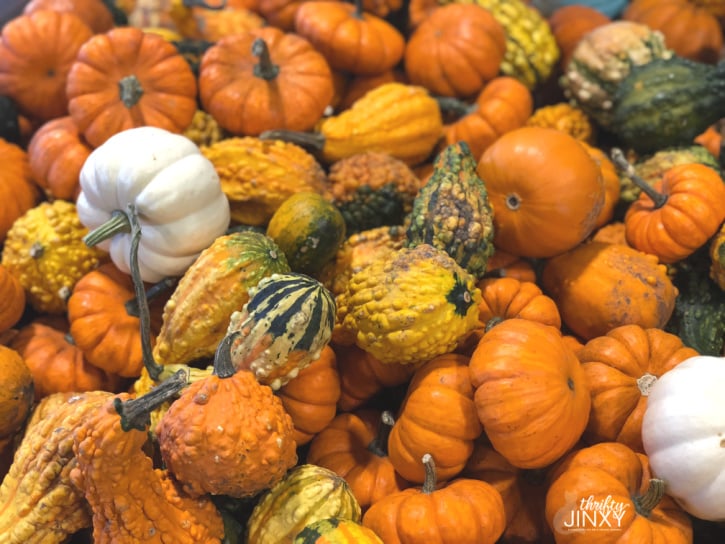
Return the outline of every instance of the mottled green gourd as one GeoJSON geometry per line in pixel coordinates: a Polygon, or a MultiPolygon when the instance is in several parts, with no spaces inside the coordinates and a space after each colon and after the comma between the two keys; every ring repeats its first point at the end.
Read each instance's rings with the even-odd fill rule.
{"type": "Polygon", "coordinates": [[[671,146],[688,145],[709,126],[725,115],[725,62],[715,66],[677,57],[658,59],[643,65],[633,68],[614,93],[612,123],[611,130],[627,146],[640,153],[648,153],[671,146]]]}
{"type": "Polygon", "coordinates": [[[493,216],[486,189],[481,179],[476,172],[476,162],[466,142],[459,142],[446,147],[436,159],[431,177],[414,200],[410,223],[407,232],[408,248],[423,244],[428,244],[446,251],[459,265],[479,279],[485,273],[488,260],[493,253],[493,216]]]}

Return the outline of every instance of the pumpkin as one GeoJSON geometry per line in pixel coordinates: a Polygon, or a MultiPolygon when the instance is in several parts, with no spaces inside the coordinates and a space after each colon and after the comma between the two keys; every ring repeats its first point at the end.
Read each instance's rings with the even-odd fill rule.
{"type": "Polygon", "coordinates": [[[550,28],[560,52],[559,68],[565,70],[575,48],[584,35],[598,27],[611,22],[610,16],[595,8],[578,2],[559,6],[550,13],[547,18],[550,28]]]}
{"type": "Polygon", "coordinates": [[[350,108],[338,114],[321,119],[315,128],[315,133],[292,133],[282,130],[271,130],[259,136],[268,139],[289,139],[318,151],[322,161],[328,164],[365,151],[386,152],[411,166],[424,161],[431,153],[442,134],[442,118],[440,110],[436,102],[423,87],[395,82],[390,82],[372,89],[355,102],[350,108]]]}
{"type": "Polygon", "coordinates": [[[340,333],[384,363],[414,364],[429,360],[436,356],[452,351],[460,340],[476,327],[478,320],[477,306],[480,301],[480,292],[475,286],[475,280],[445,252],[427,244],[420,244],[413,248],[403,248],[390,255],[380,255],[370,264],[351,276],[345,291],[337,298],[340,333]]]}
{"type": "Polygon", "coordinates": [[[5,332],[19,322],[25,311],[26,307],[26,297],[24,288],[18,279],[4,265],[0,264],[0,305],[0,333],[5,332]]]}
{"type": "Polygon", "coordinates": [[[360,507],[345,480],[330,470],[310,463],[306,463],[294,467],[277,483],[262,495],[254,507],[246,525],[248,544],[292,544],[295,538],[306,526],[314,521],[331,517],[343,518],[358,522],[361,517],[360,507]]]}
{"type": "Polygon", "coordinates": [[[260,28],[265,25],[265,19],[255,11],[249,8],[226,5],[220,9],[210,9],[204,6],[194,5],[191,9],[185,28],[181,28],[183,37],[211,42],[215,42],[227,36],[244,33],[252,29],[260,28]]]}
{"type": "Polygon", "coordinates": [[[722,463],[722,437],[719,433],[721,428],[722,404],[721,386],[724,381],[722,357],[696,355],[681,362],[661,376],[651,389],[642,421],[642,441],[655,475],[665,480],[667,493],[677,501],[686,511],[700,519],[719,521],[725,517],[722,486],[718,485],[721,478],[719,468],[722,463]]]}
{"type": "MultiPolygon", "coordinates": [[[[136,301],[131,276],[120,271],[113,263],[106,263],[91,271],[78,280],[68,301],[69,332],[74,344],[81,350],[85,359],[91,364],[109,373],[125,377],[136,377],[140,375],[143,364],[140,333],[140,320],[137,312],[129,311],[130,301],[136,301]]],[[[155,299],[152,307],[151,334],[155,336],[161,327],[161,314],[165,299],[155,299]]]]}
{"type": "Polygon", "coordinates": [[[309,130],[318,122],[333,96],[332,78],[329,65],[323,56],[304,37],[269,26],[222,38],[205,52],[199,70],[199,94],[202,106],[226,130],[235,135],[256,136],[269,129],[309,130]]]}
{"type": "Polygon", "coordinates": [[[0,171],[0,225],[0,242],[4,242],[8,232],[15,221],[36,205],[40,201],[41,194],[38,187],[33,179],[27,152],[20,146],[0,138],[0,157],[3,167],[0,171]]]}
{"type": "Polygon", "coordinates": [[[503,277],[499,278],[482,278],[477,285],[481,291],[482,299],[478,307],[480,322],[488,329],[506,319],[517,318],[527,319],[558,328],[561,328],[561,317],[554,301],[544,293],[536,283],[529,281],[523,281],[510,277],[503,277]]]}
{"type": "MultiPolygon", "coordinates": [[[[537,273],[533,265],[532,260],[507,254],[514,257],[505,264],[497,264],[497,261],[491,262],[484,277],[497,278],[512,278],[521,281],[525,281],[535,283],[537,282],[537,273]]],[[[506,253],[499,250],[494,253],[506,253]]]]}
{"type": "Polygon", "coordinates": [[[24,116],[43,121],[66,115],[68,111],[68,95],[66,85],[69,72],[82,45],[94,35],[80,17],[72,13],[44,9],[15,17],[3,26],[0,38],[0,94],[10,97],[24,116]]]}
{"type": "Polygon", "coordinates": [[[96,149],[116,133],[135,127],[150,126],[176,133],[182,132],[190,123],[196,110],[197,84],[190,67],[174,46],[159,36],[131,27],[117,27],[103,34],[97,34],[84,42],[68,72],[66,90],[70,115],[87,142],[96,149]]]}
{"type": "Polygon", "coordinates": [[[84,141],[70,115],[46,121],[33,135],[28,145],[27,151],[33,178],[44,191],[50,200],[61,199],[75,201],[80,191],[78,179],[83,164],[92,151],[89,145],[84,141]]]}
{"type": "MultiPolygon", "coordinates": [[[[477,162],[485,150],[504,133],[523,126],[532,113],[533,107],[533,99],[531,91],[520,81],[510,76],[498,76],[487,83],[470,106],[463,106],[462,113],[458,118],[444,125],[442,145],[450,145],[462,140],[467,143],[477,162]]],[[[451,102],[442,97],[438,102],[445,111],[451,102]]]]}
{"type": "Polygon", "coordinates": [[[378,74],[391,69],[401,61],[406,47],[405,38],[397,28],[383,18],[363,10],[363,0],[356,0],[352,3],[322,0],[303,1],[294,14],[294,32],[307,39],[324,57],[332,69],[345,71],[355,74],[378,74]]]}
{"type": "Polygon", "coordinates": [[[709,271],[709,277],[725,292],[725,222],[710,242],[709,253],[711,260],[709,271]]]}
{"type": "Polygon", "coordinates": [[[271,27],[272,26],[279,28],[286,32],[294,31],[294,21],[296,12],[306,0],[257,0],[257,9],[271,27]]]}
{"type": "Polygon", "coordinates": [[[83,492],[74,486],[69,474],[77,464],[77,459],[72,449],[75,431],[113,394],[102,391],[88,392],[57,393],[41,399],[33,411],[12,463],[0,486],[0,540],[6,544],[59,544],[67,541],[74,533],[91,526],[91,517],[83,492]]]}
{"type": "Polygon", "coordinates": [[[677,290],[668,276],[666,268],[654,255],[643,253],[629,246],[598,241],[590,241],[545,262],[540,282],[545,292],[557,303],[563,322],[577,335],[586,340],[606,334],[610,330],[621,325],[636,324],[646,328],[663,328],[673,313],[677,290]]]}
{"type": "Polygon", "coordinates": [[[616,209],[620,199],[621,189],[620,177],[617,169],[615,165],[600,148],[596,147],[585,142],[581,142],[591,157],[599,167],[602,178],[604,189],[604,202],[595,222],[595,229],[598,229],[610,223],[614,217],[616,209]]]}
{"type": "Polygon", "coordinates": [[[275,242],[286,257],[292,271],[310,275],[317,272],[328,262],[333,259],[339,247],[345,239],[346,229],[344,218],[335,205],[317,192],[298,192],[286,199],[275,211],[267,225],[266,234],[275,242]]]}
{"type": "Polygon", "coordinates": [[[406,79],[404,71],[398,67],[377,74],[369,75],[357,75],[347,74],[337,71],[339,84],[339,99],[335,102],[335,112],[338,113],[352,106],[357,100],[376,87],[383,84],[393,82],[405,83],[406,79]]]}
{"type": "Polygon", "coordinates": [[[65,313],[68,299],[76,282],[85,274],[98,266],[105,257],[105,252],[96,248],[88,248],[82,240],[88,230],[81,222],[75,205],[69,201],[57,200],[53,202],[43,202],[32,208],[14,222],[7,235],[2,255],[2,263],[19,281],[25,290],[28,303],[37,311],[58,314],[65,313]]]}
{"type": "Polygon", "coordinates": [[[422,484],[425,479],[425,470],[419,460],[426,450],[435,451],[438,477],[442,480],[449,480],[461,472],[473,450],[473,442],[482,432],[473,399],[474,390],[469,375],[468,357],[457,354],[445,354],[433,358],[416,370],[408,387],[406,395],[388,441],[389,458],[395,470],[410,482],[422,484]]]}
{"type": "Polygon", "coordinates": [[[391,494],[411,486],[395,469],[387,453],[388,436],[394,423],[392,413],[371,409],[363,409],[355,412],[342,413],[336,416],[325,429],[321,430],[312,440],[307,455],[307,462],[333,471],[347,482],[363,513],[373,504],[391,494]]]}
{"type": "Polygon", "coordinates": [[[630,205],[624,217],[626,241],[636,249],[657,256],[662,263],[673,263],[686,257],[705,244],[718,230],[725,219],[725,184],[721,176],[713,169],[700,164],[685,164],[674,166],[665,172],[661,180],[651,186],[639,177],[620,151],[613,156],[616,163],[640,188],[642,192],[637,200],[630,205]]]}
{"type": "Polygon", "coordinates": [[[525,257],[551,257],[571,249],[584,240],[593,230],[604,202],[604,190],[598,166],[576,139],[558,130],[532,126],[515,129],[501,136],[485,151],[477,166],[477,172],[486,186],[494,213],[494,245],[508,252],[525,257]]]}
{"type": "Polygon", "coordinates": [[[286,199],[298,192],[315,192],[327,197],[330,189],[324,170],[312,155],[299,146],[277,140],[267,141],[251,137],[229,137],[202,149],[203,155],[212,162],[220,179],[222,190],[228,199],[231,211],[231,218],[236,222],[248,225],[259,226],[266,226],[273,214],[286,199]]]}
{"type": "Polygon", "coordinates": [[[32,375],[28,367],[18,352],[0,344],[0,369],[3,385],[0,397],[0,441],[13,436],[24,424],[32,409],[34,400],[34,388],[32,375]]]}
{"type": "Polygon", "coordinates": [[[250,370],[261,383],[269,384],[275,391],[298,375],[299,371],[321,356],[321,352],[330,341],[335,320],[336,304],[331,294],[316,280],[300,273],[275,274],[260,279],[258,284],[249,291],[249,299],[241,310],[233,312],[230,318],[226,338],[230,342],[232,363],[237,370],[250,370]]]}
{"type": "Polygon", "coordinates": [[[338,403],[338,408],[343,411],[351,411],[360,407],[382,390],[406,384],[410,379],[415,370],[415,365],[382,363],[368,352],[354,345],[348,346],[334,346],[337,357],[341,394],[338,403]]]}
{"type": "Polygon", "coordinates": [[[589,415],[591,400],[587,382],[575,353],[564,341],[559,330],[549,325],[521,318],[511,318],[503,321],[488,330],[482,337],[470,358],[470,376],[478,418],[494,448],[511,464],[520,468],[542,468],[559,459],[576,444],[585,429],[589,415]]]}
{"type": "Polygon", "coordinates": [[[105,32],[111,29],[114,25],[113,15],[103,0],[30,0],[23,9],[23,13],[27,14],[41,10],[51,10],[59,12],[69,12],[74,14],[81,18],[94,34],[105,32]]]}
{"type": "Polygon", "coordinates": [[[606,335],[590,339],[577,353],[590,389],[592,398],[592,408],[584,438],[590,443],[616,441],[624,444],[637,452],[644,453],[642,442],[642,417],[647,408],[649,394],[659,378],[683,361],[698,354],[694,349],[684,346],[681,339],[674,335],[657,328],[646,329],[638,325],[624,325],[610,330],[606,335]]]}
{"type": "Polygon", "coordinates": [[[382,540],[371,530],[354,521],[342,518],[331,517],[312,522],[306,526],[295,538],[293,544],[383,544],[382,540]]]}
{"type": "Polygon", "coordinates": [[[189,267],[179,281],[164,308],[162,321],[153,351],[153,360],[162,365],[188,364],[197,360],[212,357],[220,341],[224,338],[232,313],[240,309],[249,299],[249,289],[257,285],[261,279],[275,273],[289,273],[289,267],[283,255],[274,242],[263,234],[251,231],[243,231],[223,235],[216,238],[189,267]]]}
{"type": "Polygon", "coordinates": [[[297,376],[279,389],[276,394],[280,399],[285,410],[290,415],[294,427],[293,436],[295,443],[299,446],[306,444],[327,427],[335,417],[337,403],[340,397],[340,383],[337,368],[335,351],[329,346],[322,348],[320,357],[301,370],[297,376]]]}
{"type": "Polygon", "coordinates": [[[506,32],[490,11],[475,4],[451,3],[436,9],[417,26],[407,41],[404,60],[405,72],[410,83],[425,87],[435,95],[446,96],[468,97],[477,95],[487,83],[497,76],[506,51],[506,32]]]}
{"type": "Polygon", "coordinates": [[[557,129],[568,134],[578,140],[584,142],[592,142],[595,135],[595,130],[587,115],[579,108],[567,102],[561,102],[543,106],[536,109],[526,121],[525,126],[534,126],[557,129]]]}
{"type": "MultiPolygon", "coordinates": [[[[282,479],[289,468],[297,462],[292,420],[285,411],[281,401],[268,386],[258,383],[251,371],[235,371],[230,356],[230,341],[224,340],[220,344],[215,357],[213,374],[192,383],[184,389],[163,415],[157,425],[156,430],[160,453],[165,464],[186,493],[197,498],[207,493],[227,495],[233,497],[250,497],[268,488],[282,479]]],[[[153,390],[146,395],[154,396],[153,390]]]]}
{"type": "Polygon", "coordinates": [[[593,531],[605,529],[609,539],[632,540],[639,542],[650,542],[687,543],[692,542],[692,522],[685,512],[669,497],[664,494],[665,485],[661,479],[653,478],[647,457],[634,451],[619,443],[605,442],[573,452],[556,467],[550,477],[551,481],[546,497],[546,519],[558,543],[579,543],[589,542],[593,531]]]}
{"type": "Polygon", "coordinates": [[[183,493],[167,471],[154,468],[152,459],[142,450],[148,436],[144,429],[124,429],[117,409],[130,398],[126,393],[109,400],[89,414],[74,434],[73,447],[76,463],[70,474],[70,478],[74,485],[83,492],[92,513],[94,543],[103,544],[125,541],[144,543],[171,541],[181,544],[214,544],[220,542],[224,534],[224,524],[221,516],[209,497],[191,498],[183,493]]]}
{"type": "Polygon", "coordinates": [[[433,542],[444,544],[494,544],[503,532],[506,520],[501,495],[494,487],[485,482],[473,479],[459,478],[438,486],[434,459],[429,453],[420,458],[425,468],[426,477],[422,487],[409,488],[390,495],[373,504],[363,516],[363,525],[373,530],[387,544],[421,544],[433,542]],[[441,517],[440,512],[447,512],[441,517]]]}
{"type": "Polygon", "coordinates": [[[678,56],[701,62],[715,64],[719,60],[721,49],[723,45],[723,33],[719,22],[715,16],[702,7],[687,0],[633,0],[622,13],[622,19],[644,24],[653,29],[662,32],[668,48],[672,49],[678,56]]]}
{"type": "Polygon", "coordinates": [[[56,392],[81,392],[99,390],[114,391],[121,385],[117,375],[109,374],[91,364],[84,358],[83,353],[78,347],[69,342],[66,336],[67,324],[62,321],[52,326],[36,319],[21,327],[8,346],[19,353],[30,370],[33,378],[35,399],[41,399],[56,392]]]}
{"type": "Polygon", "coordinates": [[[85,239],[86,244],[107,250],[113,262],[122,271],[130,275],[132,238],[129,204],[135,208],[143,234],[138,243],[138,261],[141,279],[148,282],[156,282],[168,276],[181,276],[203,249],[224,232],[229,223],[229,205],[212,164],[189,139],[161,128],[145,126],[119,132],[93,151],[84,164],[80,174],[81,192],[77,201],[77,211],[81,222],[91,231],[85,239]],[[128,160],[129,153],[134,157],[133,162],[128,160]]]}

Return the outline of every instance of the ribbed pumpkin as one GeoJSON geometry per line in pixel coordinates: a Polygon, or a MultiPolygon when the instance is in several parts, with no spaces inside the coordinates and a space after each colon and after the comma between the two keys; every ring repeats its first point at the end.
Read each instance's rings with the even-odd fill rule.
{"type": "Polygon", "coordinates": [[[163,365],[189,363],[195,360],[212,356],[226,332],[232,313],[241,309],[249,299],[248,290],[258,284],[261,279],[275,273],[286,273],[290,269],[283,254],[272,240],[263,234],[251,231],[243,231],[220,236],[208,248],[203,251],[182,276],[165,306],[160,330],[157,335],[153,355],[156,362],[163,365]]]}
{"type": "Polygon", "coordinates": [[[311,522],[333,516],[358,522],[361,518],[361,509],[345,480],[328,469],[312,464],[301,464],[289,471],[285,477],[262,496],[255,506],[247,523],[247,544],[292,544],[296,536],[311,522]]]}
{"type": "Polygon", "coordinates": [[[586,142],[581,142],[584,147],[590,156],[595,162],[599,168],[603,184],[604,194],[604,202],[595,222],[595,229],[610,223],[615,215],[615,209],[620,200],[621,188],[620,176],[616,167],[606,154],[601,149],[586,142]]]}
{"type": "Polygon", "coordinates": [[[26,297],[24,288],[16,277],[4,266],[0,263],[0,302],[0,333],[4,332],[20,321],[26,308],[26,297]]]}
{"type": "Polygon", "coordinates": [[[428,244],[444,251],[454,259],[456,263],[478,279],[486,272],[487,261],[494,251],[493,241],[494,237],[493,215],[486,188],[476,171],[477,163],[466,142],[459,142],[445,148],[436,159],[433,172],[414,200],[410,220],[406,234],[408,247],[414,247],[420,244],[428,244]]]}
{"type": "Polygon", "coordinates": [[[33,179],[27,152],[20,146],[0,138],[0,161],[4,165],[0,172],[0,242],[4,242],[8,231],[16,220],[37,204],[41,196],[41,192],[33,179]]]}
{"type": "Polygon", "coordinates": [[[226,335],[231,338],[231,355],[233,364],[239,370],[250,370],[261,383],[269,384],[275,390],[295,377],[301,370],[320,357],[321,351],[330,341],[336,315],[336,304],[331,294],[317,280],[298,273],[280,274],[276,273],[261,279],[256,286],[249,290],[249,299],[242,309],[232,313],[226,335]]]}
{"type": "Polygon", "coordinates": [[[489,328],[506,319],[517,318],[527,319],[560,328],[561,320],[559,312],[553,300],[544,294],[539,286],[529,281],[522,281],[509,277],[485,278],[478,282],[478,286],[481,291],[482,300],[479,306],[479,318],[482,324],[489,328]]]}

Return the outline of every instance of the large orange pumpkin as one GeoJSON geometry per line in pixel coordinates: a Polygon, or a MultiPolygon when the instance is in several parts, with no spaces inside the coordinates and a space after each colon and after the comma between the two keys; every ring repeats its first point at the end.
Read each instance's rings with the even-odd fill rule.
{"type": "Polygon", "coordinates": [[[543,258],[554,256],[571,249],[584,240],[593,230],[604,202],[604,188],[598,166],[579,142],[571,136],[555,129],[527,126],[508,131],[486,149],[478,164],[477,172],[485,183],[494,213],[494,245],[506,251],[520,256],[543,258]]]}

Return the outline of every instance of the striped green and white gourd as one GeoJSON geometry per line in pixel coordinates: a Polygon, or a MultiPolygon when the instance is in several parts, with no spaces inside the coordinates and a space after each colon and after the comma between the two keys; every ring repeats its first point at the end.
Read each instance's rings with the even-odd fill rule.
{"type": "Polygon", "coordinates": [[[317,280],[300,273],[272,274],[263,279],[249,291],[250,298],[241,311],[235,312],[231,316],[227,334],[238,333],[231,345],[231,359],[237,370],[246,369],[252,371],[260,382],[277,389],[295,377],[301,370],[320,357],[321,351],[330,341],[336,317],[336,307],[333,295],[317,280]]]}

